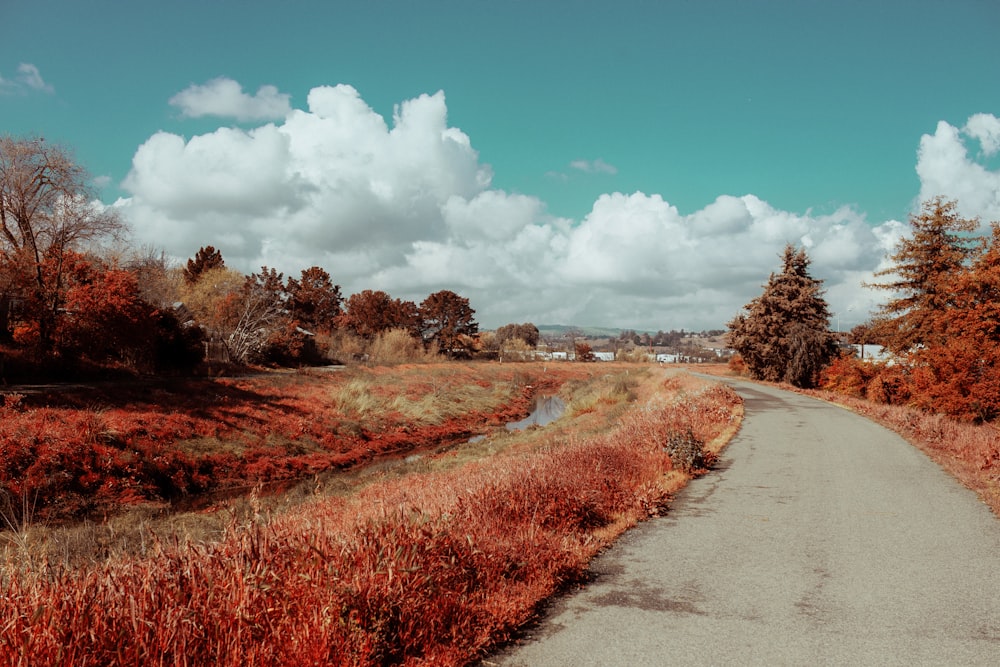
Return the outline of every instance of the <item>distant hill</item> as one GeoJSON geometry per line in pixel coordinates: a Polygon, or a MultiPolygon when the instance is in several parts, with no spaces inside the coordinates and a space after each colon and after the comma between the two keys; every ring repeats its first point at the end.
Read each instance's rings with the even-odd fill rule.
{"type": "Polygon", "coordinates": [[[536,325],[541,336],[555,338],[561,337],[572,331],[583,337],[592,338],[600,338],[617,337],[623,330],[619,328],[596,327],[545,324],[543,325],[536,325]]]}

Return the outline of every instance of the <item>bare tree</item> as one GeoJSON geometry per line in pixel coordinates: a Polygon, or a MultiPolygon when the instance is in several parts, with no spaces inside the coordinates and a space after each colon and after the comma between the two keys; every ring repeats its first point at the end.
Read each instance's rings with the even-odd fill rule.
{"type": "Polygon", "coordinates": [[[39,138],[27,139],[4,136],[0,139],[0,271],[7,276],[7,289],[19,289],[28,303],[38,326],[40,344],[44,352],[51,347],[54,328],[64,296],[64,260],[67,254],[101,238],[118,235],[125,228],[116,212],[93,201],[86,171],[73,160],[67,150],[39,138]]]}

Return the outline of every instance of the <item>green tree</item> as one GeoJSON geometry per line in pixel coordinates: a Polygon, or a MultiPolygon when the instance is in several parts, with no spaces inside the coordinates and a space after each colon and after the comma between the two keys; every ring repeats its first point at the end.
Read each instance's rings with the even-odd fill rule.
{"type": "Polygon", "coordinates": [[[770,381],[785,381],[800,387],[813,387],[818,379],[819,370],[833,358],[836,352],[835,336],[829,331],[829,311],[821,289],[822,281],[812,278],[808,270],[810,261],[805,251],[788,244],[783,251],[783,268],[780,274],[771,274],[762,294],[745,306],[745,313],[740,313],[729,324],[729,345],[740,354],[747,371],[752,378],[770,381]]]}

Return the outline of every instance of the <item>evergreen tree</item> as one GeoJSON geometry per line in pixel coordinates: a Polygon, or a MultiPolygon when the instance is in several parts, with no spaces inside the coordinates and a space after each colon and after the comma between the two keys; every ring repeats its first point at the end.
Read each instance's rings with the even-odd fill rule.
{"type": "Polygon", "coordinates": [[[215,268],[223,268],[225,264],[220,251],[216,250],[212,245],[200,248],[197,252],[194,258],[189,259],[183,271],[184,279],[189,284],[195,284],[203,274],[215,268]]]}
{"type": "Polygon", "coordinates": [[[835,336],[829,331],[829,311],[821,289],[822,281],[812,278],[808,271],[810,261],[805,251],[788,244],[783,251],[783,271],[779,274],[771,274],[762,294],[745,306],[745,313],[738,314],[729,324],[729,345],[740,354],[750,377],[768,381],[785,381],[800,387],[814,387],[820,370],[832,359],[836,352],[835,336]]]}
{"type": "Polygon", "coordinates": [[[937,315],[956,305],[952,282],[954,277],[965,271],[967,262],[976,252],[979,238],[969,236],[978,226],[978,221],[960,218],[955,202],[936,198],[923,204],[921,213],[910,217],[911,236],[900,240],[894,254],[889,257],[896,265],[877,274],[879,276],[897,276],[895,281],[869,285],[873,288],[887,290],[895,294],[882,308],[873,326],[878,341],[895,353],[905,353],[915,348],[941,342],[937,315]]]}

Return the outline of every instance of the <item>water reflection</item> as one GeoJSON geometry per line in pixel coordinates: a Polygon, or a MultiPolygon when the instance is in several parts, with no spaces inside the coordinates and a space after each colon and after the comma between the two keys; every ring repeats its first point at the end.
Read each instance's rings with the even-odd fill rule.
{"type": "MultiPolygon", "coordinates": [[[[558,419],[565,413],[566,403],[559,396],[538,396],[536,400],[535,409],[525,418],[516,422],[510,422],[506,424],[506,429],[510,431],[523,430],[532,426],[545,426],[558,419]]],[[[473,443],[483,441],[486,436],[480,435],[471,438],[469,442],[473,443]]]]}
{"type": "Polygon", "coordinates": [[[559,396],[539,396],[536,400],[536,404],[535,408],[526,418],[516,422],[508,423],[506,427],[509,430],[522,430],[534,425],[541,426],[547,425],[562,416],[566,408],[565,402],[559,396]]]}

